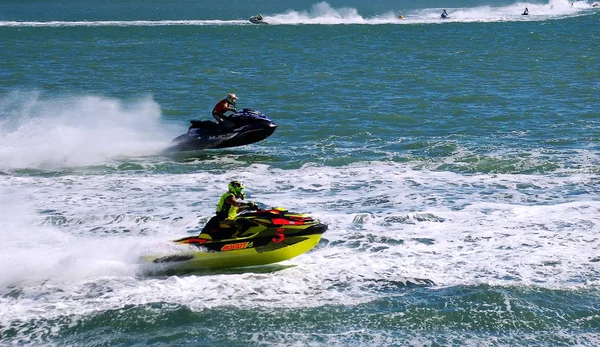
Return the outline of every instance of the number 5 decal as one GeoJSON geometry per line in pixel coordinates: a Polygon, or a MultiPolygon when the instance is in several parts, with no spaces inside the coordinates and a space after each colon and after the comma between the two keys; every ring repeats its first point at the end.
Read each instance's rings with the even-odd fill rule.
{"type": "Polygon", "coordinates": [[[279,243],[284,241],[285,239],[284,228],[278,228],[275,233],[275,237],[272,238],[272,242],[279,243]]]}

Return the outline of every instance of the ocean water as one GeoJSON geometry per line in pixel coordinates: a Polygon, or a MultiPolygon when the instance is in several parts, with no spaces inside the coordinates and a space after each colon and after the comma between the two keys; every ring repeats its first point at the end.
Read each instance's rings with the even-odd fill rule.
{"type": "Polygon", "coordinates": [[[0,2],[0,330],[0,346],[590,346],[600,345],[600,11],[584,1],[517,2],[503,1],[253,1],[126,1],[112,2],[56,0],[26,2],[9,0],[0,2]],[[139,257],[166,247],[171,240],[196,233],[213,214],[215,204],[231,179],[243,180],[250,200],[310,214],[330,227],[316,248],[290,261],[257,268],[175,276],[149,275],[139,257]],[[267,140],[243,147],[170,155],[163,153],[173,138],[187,130],[188,119],[209,119],[213,105],[231,91],[239,96],[238,106],[261,110],[280,126],[267,140]],[[253,25],[246,20],[260,11],[271,25],[253,25]],[[438,17],[444,7],[451,15],[446,21],[438,17]],[[531,15],[520,15],[527,6],[531,15]]]}

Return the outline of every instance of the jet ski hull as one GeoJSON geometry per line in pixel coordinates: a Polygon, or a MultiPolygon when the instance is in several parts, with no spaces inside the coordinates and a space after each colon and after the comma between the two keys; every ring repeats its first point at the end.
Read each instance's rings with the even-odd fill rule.
{"type": "Polygon", "coordinates": [[[270,244],[259,247],[254,247],[251,240],[243,238],[238,239],[224,246],[226,251],[211,252],[205,249],[168,256],[149,258],[147,260],[164,266],[169,273],[184,273],[188,272],[218,270],[233,268],[264,265],[276,263],[294,258],[309,251],[317,245],[323,235],[314,233],[313,235],[295,236],[286,238],[287,241],[278,247],[270,244]]]}
{"type": "Polygon", "coordinates": [[[261,141],[272,135],[276,129],[276,124],[275,126],[264,128],[242,129],[238,131],[224,132],[219,133],[211,132],[196,132],[192,131],[182,135],[172,141],[176,144],[170,148],[176,151],[191,151],[209,149],[215,149],[233,147],[243,146],[261,141]]]}

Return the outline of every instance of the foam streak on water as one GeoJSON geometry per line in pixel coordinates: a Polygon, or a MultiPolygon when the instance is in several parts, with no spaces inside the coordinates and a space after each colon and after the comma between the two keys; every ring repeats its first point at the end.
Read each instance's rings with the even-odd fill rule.
{"type": "MultiPolygon", "coordinates": [[[[462,8],[446,8],[451,14],[448,20],[440,20],[440,8],[422,8],[416,9],[394,8],[386,12],[370,16],[362,16],[356,8],[348,7],[335,8],[326,2],[313,4],[310,10],[288,10],[283,13],[264,13],[264,21],[272,25],[298,25],[302,24],[329,25],[368,24],[372,25],[389,24],[416,24],[450,22],[494,22],[530,20],[537,21],[583,15],[593,8],[585,1],[570,2],[566,0],[552,0],[548,4],[526,3],[517,3],[506,6],[486,6],[462,8]],[[521,16],[522,11],[526,7],[530,8],[532,16],[521,16]],[[402,14],[402,21],[397,17],[402,14]]],[[[0,21],[0,26],[13,27],[81,27],[115,26],[119,27],[142,26],[206,26],[235,25],[253,25],[246,19],[209,19],[203,20],[189,19],[169,20],[145,20],[123,21],[92,20],[78,21],[0,21]]]]}
{"type": "MultiPolygon", "coordinates": [[[[174,277],[169,280],[140,277],[137,257],[158,247],[167,240],[186,235],[186,229],[194,229],[200,218],[208,218],[222,188],[232,176],[201,173],[179,176],[148,175],[144,177],[125,174],[106,176],[70,176],[59,178],[18,177],[2,176],[0,186],[5,206],[2,219],[9,222],[3,230],[1,273],[3,293],[2,317],[6,326],[15,319],[50,318],[62,315],[83,314],[122,307],[124,302],[135,305],[153,302],[165,302],[188,306],[195,310],[229,304],[241,307],[298,307],[330,304],[341,305],[369,302],[382,294],[364,284],[373,281],[403,281],[407,278],[425,278],[443,286],[491,284],[502,286],[528,286],[569,290],[598,285],[598,231],[600,203],[593,200],[598,192],[595,187],[582,188],[580,194],[565,197],[562,190],[575,184],[570,177],[499,175],[464,176],[446,173],[408,170],[402,165],[371,163],[339,168],[306,167],[296,171],[275,170],[259,165],[250,167],[240,175],[248,188],[251,199],[275,206],[293,206],[294,210],[310,213],[330,226],[321,247],[290,262],[299,266],[271,274],[216,275],[208,279],[202,276],[174,277]],[[36,199],[27,204],[8,204],[7,201],[23,201],[27,195],[36,199]],[[248,302],[245,297],[260,292],[263,300],[248,302]],[[212,182],[199,189],[198,182],[212,182]],[[203,292],[202,298],[193,294],[203,292]]],[[[578,183],[590,177],[577,177],[578,183]]]]}

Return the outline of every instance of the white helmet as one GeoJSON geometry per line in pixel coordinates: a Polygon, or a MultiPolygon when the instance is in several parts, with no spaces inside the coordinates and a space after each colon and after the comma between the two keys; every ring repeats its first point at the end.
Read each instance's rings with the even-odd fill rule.
{"type": "Polygon", "coordinates": [[[237,96],[235,94],[231,93],[227,95],[226,100],[228,100],[230,103],[235,104],[237,100],[237,96]]]}

